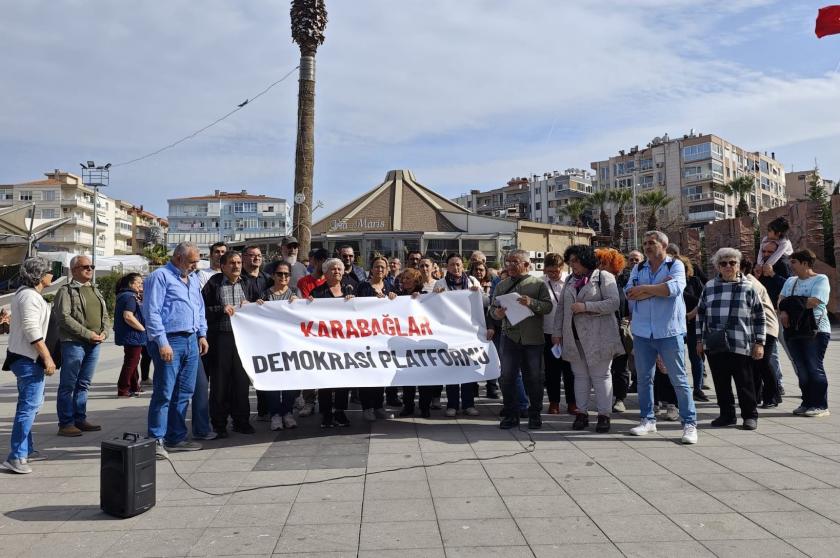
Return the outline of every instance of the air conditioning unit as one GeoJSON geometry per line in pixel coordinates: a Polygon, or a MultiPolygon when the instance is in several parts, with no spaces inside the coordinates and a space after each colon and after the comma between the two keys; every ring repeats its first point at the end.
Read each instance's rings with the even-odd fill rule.
{"type": "Polygon", "coordinates": [[[541,251],[537,251],[535,257],[537,259],[544,259],[545,255],[545,253],[541,251]]]}
{"type": "Polygon", "coordinates": [[[656,168],[662,168],[664,167],[664,163],[662,162],[658,162],[656,163],[655,164],[656,168]]]}
{"type": "Polygon", "coordinates": [[[544,270],[544,266],[543,262],[536,262],[535,265],[535,270],[540,271],[544,270]]]}

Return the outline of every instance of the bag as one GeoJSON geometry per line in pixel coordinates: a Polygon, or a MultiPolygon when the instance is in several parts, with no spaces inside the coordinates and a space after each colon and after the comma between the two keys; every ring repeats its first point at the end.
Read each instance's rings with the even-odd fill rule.
{"type": "MultiPolygon", "coordinates": [[[[798,314],[796,322],[789,323],[789,327],[784,328],[785,339],[811,339],[815,338],[818,331],[817,321],[815,317],[813,309],[807,308],[807,297],[803,296],[791,296],[790,298],[801,302],[803,310],[798,314]]],[[[795,293],[796,285],[799,279],[796,279],[793,286],[791,293],[795,293]]]]}
{"type": "Polygon", "coordinates": [[[2,371],[12,371],[11,365],[21,357],[21,355],[12,352],[7,349],[5,359],[2,366],[2,371]]]}
{"type": "Polygon", "coordinates": [[[715,355],[729,352],[733,352],[727,336],[727,330],[734,324],[733,315],[733,311],[738,300],[739,289],[739,285],[735,285],[733,288],[727,322],[723,329],[709,331],[711,330],[706,329],[705,344],[705,350],[708,354],[715,355]]]}

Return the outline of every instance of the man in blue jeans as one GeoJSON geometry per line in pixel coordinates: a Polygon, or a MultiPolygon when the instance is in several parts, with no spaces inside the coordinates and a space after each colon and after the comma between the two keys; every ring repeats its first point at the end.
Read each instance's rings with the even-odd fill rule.
{"type": "Polygon", "coordinates": [[[88,422],[86,412],[88,390],[96,368],[101,343],[105,340],[111,326],[104,298],[92,281],[94,270],[90,257],[84,256],[75,256],[70,261],[71,281],[57,291],[53,305],[58,321],[62,360],[57,398],[57,410],[59,426],[58,434],[62,436],[75,437],[85,432],[101,430],[101,426],[88,422]]]}
{"type": "Polygon", "coordinates": [[[660,231],[650,231],[644,234],[644,249],[645,259],[634,267],[625,288],[631,315],[631,328],[633,338],[641,421],[639,425],[630,430],[630,435],[641,436],[656,431],[656,421],[653,409],[653,382],[657,357],[661,358],[676,393],[683,429],[682,444],[697,444],[696,411],[685,368],[686,309],[682,295],[686,285],[685,268],[680,260],[666,255],[668,237],[660,231]]]}
{"type": "Polygon", "coordinates": [[[199,279],[193,274],[200,259],[198,248],[191,242],[182,242],[176,247],[168,264],[149,275],[144,284],[143,310],[149,340],[148,350],[154,361],[153,392],[149,407],[148,422],[149,436],[158,440],[156,450],[159,457],[167,457],[167,451],[193,451],[202,449],[201,444],[187,440],[186,415],[196,384],[199,356],[207,353],[208,347],[204,302],[199,287],[199,279]]]}

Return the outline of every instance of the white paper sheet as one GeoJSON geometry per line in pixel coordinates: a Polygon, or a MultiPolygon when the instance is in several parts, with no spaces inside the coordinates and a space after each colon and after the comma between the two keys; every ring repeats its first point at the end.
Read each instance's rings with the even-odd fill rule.
{"type": "Polygon", "coordinates": [[[495,297],[495,300],[498,305],[505,308],[508,321],[513,325],[515,325],[525,319],[535,314],[526,306],[519,303],[518,299],[522,296],[518,293],[513,292],[495,297]]]}

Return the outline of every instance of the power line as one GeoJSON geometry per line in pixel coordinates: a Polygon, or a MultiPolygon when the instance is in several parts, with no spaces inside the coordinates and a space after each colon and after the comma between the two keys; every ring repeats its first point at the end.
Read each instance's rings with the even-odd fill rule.
{"type": "Polygon", "coordinates": [[[269,85],[251,98],[247,99],[236,108],[207,125],[196,131],[174,142],[147,154],[127,161],[113,164],[112,167],[117,167],[126,166],[154,156],[166,150],[173,148],[182,143],[196,136],[226,119],[241,110],[266,93],[275,86],[284,81],[296,71],[300,66],[296,66],[281,78],[269,85]]]}

